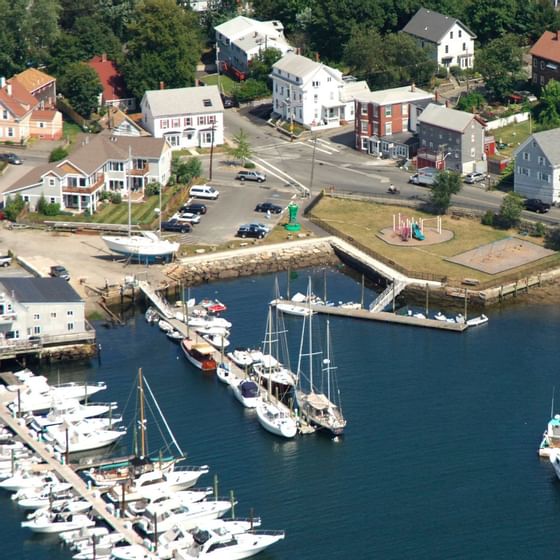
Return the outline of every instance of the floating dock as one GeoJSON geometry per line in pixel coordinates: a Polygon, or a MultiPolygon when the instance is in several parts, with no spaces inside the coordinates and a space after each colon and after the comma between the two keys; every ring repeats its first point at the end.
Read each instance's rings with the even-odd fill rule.
{"type": "MultiPolygon", "coordinates": [[[[388,312],[372,312],[366,309],[355,309],[338,306],[330,306],[313,304],[309,306],[306,304],[296,304],[305,307],[310,307],[313,312],[324,314],[366,320],[377,321],[419,327],[430,328],[453,332],[462,332],[468,328],[467,323],[461,323],[442,321],[426,318],[422,318],[406,315],[400,315],[388,312]]],[[[294,302],[289,300],[278,300],[276,304],[294,305],[294,302]]]]}

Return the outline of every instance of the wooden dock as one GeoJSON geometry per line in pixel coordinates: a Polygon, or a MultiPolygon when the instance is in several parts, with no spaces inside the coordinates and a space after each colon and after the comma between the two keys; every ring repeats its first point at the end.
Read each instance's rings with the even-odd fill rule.
{"type": "MultiPolygon", "coordinates": [[[[130,521],[116,517],[107,507],[109,505],[101,497],[98,489],[88,487],[82,478],[77,475],[70,465],[62,464],[55,456],[53,451],[43,443],[36,440],[34,434],[28,429],[23,420],[15,418],[7,406],[9,402],[4,398],[0,405],[0,421],[12,430],[21,440],[26,445],[47,464],[49,469],[56,473],[60,479],[72,485],[78,496],[90,503],[94,512],[111,527],[122,535],[125,540],[130,544],[143,546],[143,541],[139,534],[133,530],[130,521]]],[[[146,549],[144,558],[156,560],[156,556],[146,549]]]]}
{"type": "MultiPolygon", "coordinates": [[[[399,315],[394,313],[384,312],[371,312],[365,309],[353,309],[336,306],[316,305],[310,305],[311,309],[315,312],[335,316],[348,317],[358,319],[376,321],[418,327],[430,328],[453,332],[462,332],[468,328],[467,323],[462,323],[439,321],[434,319],[422,318],[406,315],[399,315]]],[[[284,300],[278,300],[278,304],[294,305],[294,301],[284,300]]]]}

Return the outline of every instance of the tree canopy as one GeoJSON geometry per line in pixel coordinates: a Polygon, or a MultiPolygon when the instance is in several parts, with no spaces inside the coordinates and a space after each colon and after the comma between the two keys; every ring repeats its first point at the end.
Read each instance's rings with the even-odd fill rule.
{"type": "Polygon", "coordinates": [[[560,127],[560,83],[555,80],[551,80],[542,88],[537,111],[537,121],[542,129],[548,129],[560,127]]]}
{"type": "Polygon", "coordinates": [[[79,62],[70,64],[66,69],[59,82],[59,86],[60,90],[69,101],[73,108],[81,115],[86,118],[89,118],[92,112],[96,110],[99,104],[99,94],[102,93],[103,89],[97,74],[90,66],[79,62]]]}
{"type": "Polygon", "coordinates": [[[202,42],[195,14],[180,7],[172,0],[145,0],[134,14],[134,18],[127,28],[127,32],[130,38],[127,44],[127,56],[123,68],[128,87],[137,98],[141,98],[146,90],[157,89],[161,81],[169,88],[185,87],[194,85],[195,70],[202,51],[202,42]]]}
{"type": "Polygon", "coordinates": [[[458,194],[462,186],[460,174],[452,171],[443,171],[438,174],[431,188],[431,203],[437,212],[446,213],[451,203],[451,198],[453,194],[458,194]]]}

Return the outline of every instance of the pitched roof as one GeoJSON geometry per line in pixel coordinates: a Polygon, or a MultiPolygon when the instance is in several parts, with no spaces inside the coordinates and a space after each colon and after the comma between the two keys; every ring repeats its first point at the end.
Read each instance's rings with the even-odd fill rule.
{"type": "Polygon", "coordinates": [[[0,104],[6,108],[14,117],[19,118],[24,116],[35,107],[39,104],[38,100],[30,93],[26,90],[20,82],[14,79],[9,79],[4,87],[0,88],[0,104]]]}
{"type": "Polygon", "coordinates": [[[109,160],[124,161],[129,160],[129,153],[132,157],[149,158],[160,158],[164,150],[168,149],[166,139],[140,136],[114,136],[108,131],[104,131],[99,134],[90,136],[85,136],[81,146],[63,161],[38,166],[19,179],[3,192],[8,193],[40,183],[43,176],[50,172],[54,173],[60,177],[68,173],[83,173],[89,176],[109,160]]]}
{"type": "Polygon", "coordinates": [[[414,102],[426,99],[434,99],[434,94],[425,91],[419,88],[411,86],[405,86],[401,87],[375,91],[360,95],[355,98],[359,101],[362,102],[374,103],[381,106],[398,103],[414,102]]]}
{"type": "Polygon", "coordinates": [[[47,109],[41,110],[38,109],[33,111],[31,116],[32,120],[41,121],[50,121],[54,120],[59,111],[55,110],[47,109]]]}
{"type": "Polygon", "coordinates": [[[167,116],[191,114],[201,114],[221,112],[224,110],[223,105],[219,91],[216,85],[211,86],[193,87],[146,91],[143,98],[142,103],[146,102],[149,106],[153,117],[158,118],[167,116]]]}
{"type": "Polygon", "coordinates": [[[50,83],[57,82],[55,78],[35,68],[29,68],[16,75],[11,79],[16,79],[28,92],[32,93],[50,83]]]}
{"type": "Polygon", "coordinates": [[[531,55],[558,63],[560,63],[560,36],[559,32],[555,32],[545,31],[529,51],[531,55]]]}
{"type": "Polygon", "coordinates": [[[448,108],[431,102],[424,110],[418,118],[419,123],[425,124],[459,132],[463,132],[469,125],[473,119],[477,119],[476,115],[466,112],[448,108]]]}
{"type": "Polygon", "coordinates": [[[224,36],[233,40],[238,37],[254,31],[256,30],[269,28],[271,30],[279,32],[283,32],[283,26],[281,22],[277,20],[265,21],[264,22],[243,16],[237,16],[213,28],[224,36]]]}
{"type": "Polygon", "coordinates": [[[23,303],[53,303],[82,302],[83,300],[67,281],[61,278],[39,278],[16,277],[12,278],[0,278],[0,288],[3,287],[6,292],[12,293],[17,301],[23,303]]]}
{"type": "Polygon", "coordinates": [[[118,70],[114,62],[108,59],[105,54],[100,56],[94,56],[87,64],[94,69],[98,76],[102,85],[103,89],[102,97],[105,102],[129,98],[133,97],[127,90],[123,77],[118,70]]]}
{"type": "Polygon", "coordinates": [[[560,128],[556,128],[549,130],[535,133],[519,146],[515,152],[515,156],[530,142],[535,141],[538,145],[553,167],[554,166],[560,166],[560,128]]]}
{"type": "Polygon", "coordinates": [[[366,81],[352,81],[350,82],[345,82],[340,96],[342,101],[351,101],[355,99],[361,95],[365,95],[371,92],[366,81]]]}
{"type": "Polygon", "coordinates": [[[271,68],[276,69],[296,77],[299,77],[303,83],[313,74],[322,68],[331,74],[337,81],[342,82],[342,74],[340,71],[325,65],[319,62],[314,61],[304,56],[289,52],[276,62],[271,68]]]}
{"type": "Polygon", "coordinates": [[[420,8],[403,29],[404,32],[429,41],[438,44],[456,23],[462,27],[473,39],[477,36],[459,20],[455,18],[438,13],[424,8],[420,8]]]}

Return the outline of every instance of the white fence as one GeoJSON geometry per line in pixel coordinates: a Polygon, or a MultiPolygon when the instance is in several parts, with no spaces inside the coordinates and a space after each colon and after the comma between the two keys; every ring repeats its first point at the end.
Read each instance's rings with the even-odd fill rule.
{"type": "Polygon", "coordinates": [[[497,119],[486,123],[486,130],[495,130],[506,126],[512,123],[518,123],[527,121],[529,118],[529,112],[523,112],[506,117],[497,119]]]}

